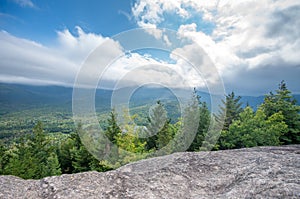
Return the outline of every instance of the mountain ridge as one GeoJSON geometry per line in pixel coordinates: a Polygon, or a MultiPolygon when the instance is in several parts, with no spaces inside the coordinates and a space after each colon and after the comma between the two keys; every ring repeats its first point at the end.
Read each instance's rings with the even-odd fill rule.
{"type": "MultiPolygon", "coordinates": [[[[0,83],[0,104],[10,107],[17,108],[18,105],[22,105],[22,108],[28,106],[29,108],[33,106],[54,105],[58,106],[60,105],[64,106],[68,105],[71,110],[73,88],[69,87],[57,86],[34,86],[15,84],[0,83]]],[[[131,97],[130,102],[138,105],[156,101],[162,99],[172,100],[176,101],[176,98],[169,89],[165,88],[139,88],[131,97]]],[[[100,101],[102,104],[102,106],[110,106],[111,98],[113,90],[103,89],[96,89],[96,108],[99,107],[100,101]]],[[[264,96],[241,96],[241,102],[243,103],[243,107],[245,107],[247,103],[254,109],[263,102],[264,96]]],[[[200,100],[205,101],[210,107],[210,94],[202,91],[197,91],[197,94],[201,96],[200,100]]],[[[300,95],[294,95],[294,96],[300,106],[300,95]]]]}

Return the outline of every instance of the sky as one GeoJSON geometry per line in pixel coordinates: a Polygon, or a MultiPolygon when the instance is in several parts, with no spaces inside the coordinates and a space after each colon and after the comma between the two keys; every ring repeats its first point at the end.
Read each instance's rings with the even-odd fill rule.
{"type": "Polygon", "coordinates": [[[217,1],[211,0],[113,0],[109,1],[97,0],[53,0],[49,1],[27,0],[0,0],[0,82],[39,85],[52,85],[73,86],[79,73],[84,73],[82,69],[99,46],[105,46],[105,50],[99,51],[97,55],[100,59],[93,59],[93,64],[100,67],[85,71],[86,83],[101,76],[99,86],[106,88],[116,88],[116,86],[131,86],[135,84],[157,83],[169,87],[178,87],[187,85],[201,89],[205,89],[223,84],[226,92],[234,91],[241,95],[262,95],[276,89],[281,80],[285,80],[289,89],[294,93],[300,93],[300,0],[221,0],[217,1]],[[164,43],[165,49],[147,49],[145,43],[154,43],[158,41],[164,43]],[[126,42],[135,44],[139,49],[128,49],[126,42]],[[195,65],[200,66],[200,72],[195,69],[195,65]],[[138,35],[134,30],[143,30],[138,35]],[[110,63],[105,66],[101,63],[110,63]],[[145,44],[140,38],[144,38],[145,44]]]}

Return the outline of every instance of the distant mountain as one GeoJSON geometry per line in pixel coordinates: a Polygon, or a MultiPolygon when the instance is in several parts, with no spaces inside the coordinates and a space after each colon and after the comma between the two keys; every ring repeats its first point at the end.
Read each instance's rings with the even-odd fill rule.
{"type": "MultiPolygon", "coordinates": [[[[1,110],[9,111],[27,109],[47,106],[64,108],[65,109],[71,111],[72,105],[72,96],[73,88],[68,87],[56,86],[32,86],[28,85],[8,84],[0,83],[0,98],[1,110]]],[[[101,109],[109,105],[112,91],[99,89],[96,93],[96,97],[97,101],[96,106],[101,109]]]]}
{"type": "Polygon", "coordinates": [[[54,104],[58,102],[60,103],[64,101],[69,100],[71,95],[72,95],[72,89],[70,88],[55,86],[31,86],[27,85],[7,84],[0,84],[0,102],[3,103],[26,104],[54,104]]]}
{"type": "MultiPolygon", "coordinates": [[[[12,84],[0,83],[0,99],[1,111],[11,111],[21,109],[29,109],[33,107],[46,106],[64,107],[66,109],[71,110],[72,104],[72,96],[73,88],[58,86],[36,86],[12,84]]],[[[96,109],[99,111],[105,111],[110,110],[112,95],[113,94],[119,97],[129,92],[133,92],[129,102],[130,107],[135,107],[147,104],[153,104],[159,100],[166,102],[172,101],[178,103],[178,102],[174,94],[168,88],[156,88],[142,87],[134,91],[132,88],[124,88],[116,91],[100,89],[97,89],[96,94],[96,109]]],[[[245,107],[247,103],[255,109],[263,102],[264,96],[242,96],[241,100],[245,107]]],[[[207,102],[210,107],[210,95],[207,93],[199,91],[197,94],[201,96],[201,100],[207,102]]],[[[192,94],[184,90],[177,89],[177,92],[181,92],[180,96],[184,96],[187,100],[192,94]]],[[[294,95],[299,105],[300,99],[300,95],[294,95]]]]}

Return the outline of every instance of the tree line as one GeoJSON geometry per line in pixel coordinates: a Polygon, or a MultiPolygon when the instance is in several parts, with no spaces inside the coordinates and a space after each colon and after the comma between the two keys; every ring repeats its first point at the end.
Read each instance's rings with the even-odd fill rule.
{"type": "MultiPolygon", "coordinates": [[[[99,160],[89,153],[87,149],[82,143],[79,135],[82,130],[82,126],[78,125],[76,131],[65,136],[59,137],[51,136],[44,132],[42,123],[38,122],[33,129],[32,133],[23,136],[8,146],[0,142],[0,174],[13,175],[28,179],[37,179],[48,176],[81,172],[94,170],[102,172],[116,168],[122,165],[139,159],[146,158],[154,151],[162,149],[168,150],[167,146],[169,146],[172,140],[179,140],[179,142],[174,142],[170,149],[177,147],[181,144],[179,139],[181,126],[185,123],[188,126],[193,126],[193,118],[182,119],[173,124],[168,117],[163,105],[159,100],[152,109],[148,119],[147,133],[151,136],[141,138],[135,124],[129,122],[135,119],[136,115],[132,116],[127,113],[123,115],[126,125],[122,126],[118,126],[117,116],[114,110],[111,111],[107,120],[107,126],[104,132],[106,137],[110,140],[111,144],[118,146],[118,148],[115,152],[117,158],[115,162],[111,163],[104,160],[99,160]]],[[[255,112],[249,105],[242,109],[241,96],[236,96],[234,92],[229,93],[222,102],[219,113],[213,115],[209,110],[207,105],[194,91],[192,99],[194,100],[191,106],[197,106],[198,122],[196,132],[193,136],[190,144],[187,148],[188,151],[200,151],[209,149],[216,150],[235,149],[247,147],[277,145],[300,144],[300,109],[292,95],[291,91],[287,89],[286,83],[282,81],[275,93],[271,92],[265,96],[264,101],[255,112]],[[223,123],[221,134],[212,135],[208,135],[211,124],[216,125],[223,123]]]]}

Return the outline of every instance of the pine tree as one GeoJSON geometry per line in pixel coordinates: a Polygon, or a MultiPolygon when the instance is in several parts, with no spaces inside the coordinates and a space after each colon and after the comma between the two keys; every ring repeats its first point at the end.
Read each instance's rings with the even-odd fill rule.
{"type": "MultiPolygon", "coordinates": [[[[203,142],[206,135],[207,134],[210,123],[211,118],[210,117],[210,112],[208,109],[206,102],[203,102],[199,101],[200,105],[199,110],[199,125],[194,139],[191,145],[188,150],[189,151],[198,151],[202,145],[203,142]]],[[[200,100],[200,97],[199,98],[200,100]]]]}
{"type": "Polygon", "coordinates": [[[223,99],[222,102],[223,106],[220,106],[220,110],[218,115],[215,115],[217,121],[219,122],[224,121],[223,130],[228,130],[230,125],[232,122],[234,120],[239,118],[239,115],[243,110],[241,106],[242,106],[242,102],[240,102],[241,97],[239,96],[236,97],[234,92],[232,92],[225,96],[225,102],[223,99]]]}
{"type": "Polygon", "coordinates": [[[155,142],[157,149],[160,149],[168,145],[171,140],[172,140],[174,135],[173,134],[172,128],[170,126],[170,118],[169,120],[165,122],[164,126],[162,128],[157,134],[157,140],[155,142]]]}
{"type": "Polygon", "coordinates": [[[14,146],[11,152],[11,157],[9,161],[4,170],[4,173],[18,176],[27,179],[37,179],[51,175],[56,175],[60,174],[60,170],[56,154],[55,148],[48,143],[50,143],[43,130],[43,126],[41,122],[38,122],[35,126],[31,135],[25,137],[21,137],[20,142],[14,146]]]}
{"type": "Polygon", "coordinates": [[[80,145],[78,148],[74,147],[71,149],[72,165],[74,168],[74,169],[73,173],[82,172],[91,170],[90,166],[90,162],[93,160],[93,156],[89,153],[83,145],[80,145]]]}
{"type": "MultiPolygon", "coordinates": [[[[71,160],[71,165],[70,168],[73,168],[72,173],[82,172],[87,171],[95,170],[100,171],[106,171],[112,169],[108,166],[103,164],[101,164],[100,160],[99,160],[92,155],[82,143],[81,139],[79,135],[83,135],[82,131],[83,131],[81,124],[79,124],[77,128],[75,133],[72,133],[70,137],[71,141],[69,141],[70,145],[69,146],[69,153],[64,153],[71,155],[67,159],[71,160]]],[[[67,162],[69,166],[70,163],[68,162],[67,162]]]]}
{"type": "Polygon", "coordinates": [[[288,126],[288,131],[282,135],[280,139],[283,144],[299,144],[300,142],[300,116],[299,114],[300,110],[300,106],[296,105],[296,101],[292,95],[290,90],[287,89],[286,83],[283,81],[279,84],[279,88],[277,89],[275,94],[274,95],[271,91],[270,94],[266,95],[263,103],[261,106],[262,109],[267,116],[271,116],[275,113],[279,113],[280,111],[282,113],[284,117],[284,121],[288,126]]]}
{"type": "Polygon", "coordinates": [[[116,144],[116,135],[117,135],[122,132],[120,128],[117,123],[117,119],[115,118],[117,118],[116,114],[114,110],[113,109],[110,113],[110,118],[108,120],[108,126],[106,132],[105,130],[105,134],[110,141],[114,144],[116,144]]]}
{"type": "Polygon", "coordinates": [[[168,130],[169,125],[171,120],[167,118],[167,113],[161,101],[157,101],[155,105],[151,108],[149,112],[150,112],[148,119],[148,125],[146,129],[146,132],[144,132],[144,137],[146,137],[145,142],[146,140],[146,146],[147,150],[156,149],[161,148],[168,138],[169,140],[170,138],[170,130],[168,130]],[[160,134],[160,138],[158,138],[159,133],[160,134]],[[166,139],[164,142],[163,139],[166,139]],[[160,139],[160,141],[157,140],[160,139]],[[163,137],[166,136],[165,138],[163,137]]]}
{"type": "Polygon", "coordinates": [[[75,169],[74,168],[72,164],[72,159],[71,150],[74,146],[75,141],[73,140],[71,136],[68,136],[66,139],[62,140],[59,146],[58,155],[58,159],[61,166],[61,169],[62,173],[66,174],[70,174],[74,172],[75,169]]]}
{"type": "Polygon", "coordinates": [[[10,158],[7,164],[4,169],[4,174],[7,175],[14,175],[26,179],[34,178],[37,168],[36,170],[36,165],[33,160],[33,155],[29,149],[28,151],[28,147],[24,137],[20,137],[20,141],[18,144],[14,143],[11,147],[10,152],[9,150],[10,156],[10,158]]]}
{"type": "MultiPolygon", "coordinates": [[[[28,142],[29,148],[33,154],[33,160],[34,158],[37,166],[37,167],[35,172],[42,177],[47,176],[46,172],[47,168],[47,159],[50,153],[52,152],[53,148],[50,146],[49,141],[46,137],[45,133],[43,129],[43,125],[40,121],[34,126],[33,131],[33,133],[30,139],[30,142],[28,142]]],[[[39,178],[38,175],[37,178],[39,178]]]]}
{"type": "Polygon", "coordinates": [[[90,166],[89,165],[93,158],[91,154],[90,154],[82,143],[79,135],[82,130],[82,127],[80,123],[76,129],[76,132],[71,134],[71,137],[73,145],[72,144],[70,150],[69,148],[71,158],[72,166],[75,169],[71,172],[74,173],[88,171],[90,170],[90,166]]]}
{"type": "Polygon", "coordinates": [[[9,157],[8,153],[8,149],[0,139],[0,175],[3,175],[4,173],[4,169],[8,162],[10,157],[9,157]]]}
{"type": "Polygon", "coordinates": [[[172,151],[175,152],[185,151],[186,150],[190,147],[194,140],[197,135],[197,131],[199,126],[200,117],[199,119],[199,97],[197,94],[196,90],[194,88],[191,98],[184,109],[184,110],[181,122],[181,127],[176,133],[174,137],[174,143],[173,141],[172,151]]]}
{"type": "Polygon", "coordinates": [[[62,174],[60,165],[57,154],[55,153],[51,153],[49,157],[47,159],[47,169],[46,176],[49,176],[58,175],[62,174]]]}

